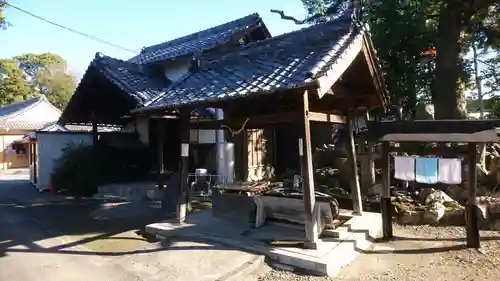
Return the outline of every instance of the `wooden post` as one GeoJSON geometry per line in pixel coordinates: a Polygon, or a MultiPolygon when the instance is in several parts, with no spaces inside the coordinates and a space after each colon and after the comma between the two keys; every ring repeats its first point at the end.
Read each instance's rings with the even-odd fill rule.
{"type": "Polygon", "coordinates": [[[374,159],[373,155],[374,153],[374,149],[373,142],[368,141],[368,142],[363,139],[358,143],[360,162],[360,172],[361,186],[361,190],[366,191],[373,187],[375,183],[375,172],[374,159]]]}
{"type": "Polygon", "coordinates": [[[382,145],[382,154],[381,152],[382,162],[383,174],[381,196],[381,208],[383,227],[383,236],[384,240],[389,240],[393,238],[392,217],[392,205],[390,195],[390,157],[389,150],[390,152],[389,142],[383,142],[382,145]]]}
{"type": "Polygon", "coordinates": [[[304,248],[317,249],[318,247],[319,238],[318,223],[318,217],[316,213],[315,195],[312,156],[311,141],[309,113],[309,105],[308,92],[305,91],[302,98],[302,110],[300,113],[302,122],[300,122],[301,127],[299,131],[300,133],[298,141],[299,152],[301,167],[301,172],[303,181],[302,185],[304,209],[305,213],[305,224],[306,240],[304,244],[304,248]]]}
{"type": "Polygon", "coordinates": [[[164,164],[164,134],[165,136],[164,128],[164,124],[160,118],[158,121],[158,169],[159,173],[158,178],[158,182],[159,188],[164,188],[165,183],[164,180],[165,167],[164,164]]]}
{"type": "Polygon", "coordinates": [[[347,112],[347,119],[346,126],[347,124],[348,144],[349,162],[351,165],[351,172],[352,170],[351,179],[351,197],[353,204],[353,215],[362,215],[363,210],[362,209],[362,204],[360,186],[358,172],[356,152],[355,145],[354,134],[353,130],[354,116],[353,112],[347,112]]]}
{"type": "Polygon", "coordinates": [[[467,247],[472,248],[480,248],[479,224],[478,223],[478,209],[476,199],[477,177],[476,164],[477,152],[475,143],[469,143],[468,151],[468,201],[466,207],[466,219],[467,247]]]}
{"type": "Polygon", "coordinates": [[[188,195],[189,190],[188,183],[188,178],[189,150],[189,144],[190,122],[190,109],[183,109],[179,111],[180,117],[180,127],[181,153],[179,169],[179,176],[180,184],[179,184],[181,191],[178,203],[177,202],[176,218],[177,222],[181,223],[185,220],[187,211],[188,195]]]}
{"type": "Polygon", "coordinates": [[[98,142],[98,128],[97,119],[94,113],[92,112],[91,114],[92,128],[93,146],[96,147],[98,142]]]}

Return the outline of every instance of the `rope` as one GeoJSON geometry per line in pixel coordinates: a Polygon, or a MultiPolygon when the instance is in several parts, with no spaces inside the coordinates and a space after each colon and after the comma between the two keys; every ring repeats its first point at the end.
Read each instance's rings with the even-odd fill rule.
{"type": "Polygon", "coordinates": [[[245,127],[249,120],[249,118],[245,118],[247,119],[245,120],[240,128],[241,129],[239,129],[235,131],[233,131],[230,127],[226,125],[222,125],[221,128],[225,128],[231,133],[233,137],[238,134],[242,132],[244,129],[245,131],[245,127]]]}

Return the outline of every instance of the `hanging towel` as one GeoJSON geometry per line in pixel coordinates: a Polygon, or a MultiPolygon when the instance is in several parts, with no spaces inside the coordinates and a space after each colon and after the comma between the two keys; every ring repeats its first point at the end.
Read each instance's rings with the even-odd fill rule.
{"type": "Polygon", "coordinates": [[[447,159],[443,158],[438,160],[438,165],[439,163],[438,170],[438,181],[443,183],[450,184],[460,184],[462,181],[462,167],[460,159],[452,158],[447,159]]]}
{"type": "Polygon", "coordinates": [[[417,157],[415,162],[416,168],[416,181],[420,183],[433,184],[438,182],[438,158],[417,157]]]}
{"type": "Polygon", "coordinates": [[[402,156],[395,156],[394,159],[395,172],[394,173],[394,178],[405,181],[414,181],[415,179],[415,159],[414,157],[402,156]]]}

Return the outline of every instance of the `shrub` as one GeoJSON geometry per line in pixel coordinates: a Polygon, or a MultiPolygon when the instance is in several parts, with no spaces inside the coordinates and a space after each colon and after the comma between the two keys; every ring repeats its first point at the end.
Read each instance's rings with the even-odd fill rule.
{"type": "Polygon", "coordinates": [[[64,190],[75,196],[91,196],[97,192],[97,187],[99,183],[99,175],[96,160],[97,153],[96,149],[92,146],[80,144],[72,144],[65,147],[62,151],[62,156],[54,162],[53,182],[55,190],[64,190]]]}

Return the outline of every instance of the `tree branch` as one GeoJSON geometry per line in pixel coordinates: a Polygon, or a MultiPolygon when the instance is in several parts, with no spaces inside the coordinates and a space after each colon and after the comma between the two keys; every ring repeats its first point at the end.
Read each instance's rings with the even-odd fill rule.
{"type": "Polygon", "coordinates": [[[300,25],[308,23],[308,18],[301,20],[299,20],[294,17],[285,15],[284,11],[273,9],[271,9],[270,12],[273,13],[280,15],[281,19],[293,21],[295,24],[300,25]]]}
{"type": "Polygon", "coordinates": [[[498,0],[472,0],[472,12],[474,13],[480,10],[488,7],[494,4],[496,4],[500,3],[500,1],[498,0]]]}

